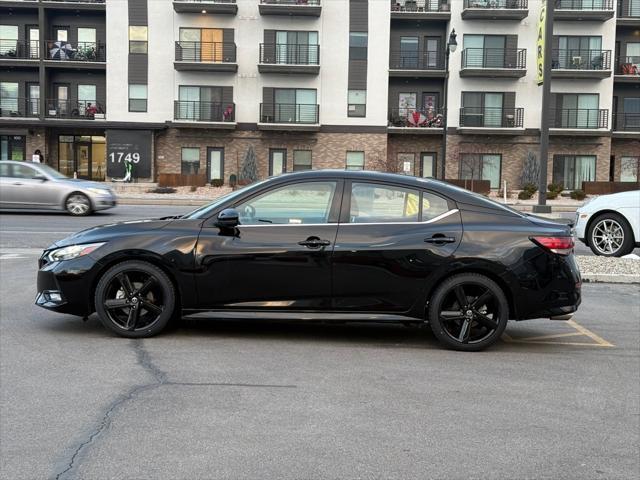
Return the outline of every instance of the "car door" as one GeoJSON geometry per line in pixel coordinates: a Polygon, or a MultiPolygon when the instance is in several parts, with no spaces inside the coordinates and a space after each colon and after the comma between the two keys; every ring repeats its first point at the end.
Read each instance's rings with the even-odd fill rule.
{"type": "Polygon", "coordinates": [[[232,206],[239,212],[240,224],[236,229],[221,229],[206,221],[199,237],[196,252],[198,298],[202,308],[289,309],[297,310],[329,308],[331,300],[331,256],[337,231],[337,223],[342,193],[342,181],[321,179],[277,185],[255,193],[252,197],[238,201],[232,206]]]}
{"type": "Polygon", "coordinates": [[[12,202],[11,190],[10,186],[12,182],[11,173],[10,171],[11,167],[10,163],[6,162],[0,162],[0,208],[7,208],[12,207],[13,200],[12,202]]]}
{"type": "Polygon", "coordinates": [[[41,172],[32,166],[25,164],[13,163],[12,169],[11,179],[9,183],[10,191],[10,195],[15,208],[48,208],[56,205],[58,200],[58,185],[47,177],[41,172]]]}
{"type": "Polygon", "coordinates": [[[345,183],[345,192],[332,262],[333,266],[333,308],[340,311],[364,311],[396,313],[409,311],[417,300],[421,298],[427,278],[434,270],[440,268],[455,251],[460,242],[462,234],[461,217],[454,203],[434,192],[399,185],[366,181],[354,181],[345,183]]]}

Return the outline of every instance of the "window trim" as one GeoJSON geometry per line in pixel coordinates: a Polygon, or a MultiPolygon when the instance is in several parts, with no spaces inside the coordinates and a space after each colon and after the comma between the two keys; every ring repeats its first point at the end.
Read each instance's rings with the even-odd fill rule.
{"type": "Polygon", "coordinates": [[[200,155],[201,157],[201,151],[200,153],[201,148],[198,146],[181,146],[181,152],[180,150],[181,155],[180,162],[181,170],[180,174],[183,175],[191,175],[188,173],[184,173],[184,167],[183,152],[185,149],[189,149],[198,150],[198,173],[201,169],[200,165],[201,161],[200,155]]]}
{"type": "Polygon", "coordinates": [[[345,154],[345,170],[350,171],[360,171],[365,170],[366,160],[366,154],[364,150],[347,150],[345,154]],[[356,169],[350,169],[349,166],[348,159],[350,153],[355,153],[362,154],[362,168],[356,169]]]}
{"type": "Polygon", "coordinates": [[[484,152],[480,153],[464,152],[460,152],[460,158],[458,164],[458,180],[487,180],[482,177],[482,173],[484,162],[483,156],[487,155],[494,155],[499,157],[500,161],[498,183],[497,187],[490,187],[491,190],[498,190],[502,188],[503,168],[503,153],[484,152]],[[462,172],[462,168],[463,158],[464,155],[475,155],[480,157],[480,179],[465,179],[461,177],[462,172]]]}
{"type": "Polygon", "coordinates": [[[306,171],[313,170],[313,150],[309,149],[294,149],[292,155],[292,159],[291,172],[300,171],[306,171]],[[311,158],[309,159],[311,160],[308,169],[298,170],[296,170],[296,162],[295,164],[296,158],[296,152],[309,152],[311,158]]]}

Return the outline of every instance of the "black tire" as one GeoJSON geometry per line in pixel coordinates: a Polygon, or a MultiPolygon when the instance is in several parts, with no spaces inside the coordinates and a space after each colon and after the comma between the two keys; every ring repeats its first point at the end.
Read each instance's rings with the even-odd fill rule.
{"type": "Polygon", "coordinates": [[[502,289],[492,280],[483,275],[472,273],[464,273],[455,275],[445,280],[435,291],[430,298],[428,312],[429,323],[434,334],[440,342],[450,349],[462,351],[480,351],[490,346],[500,338],[506,327],[509,315],[509,307],[507,299],[502,289]]]}
{"type": "Polygon", "coordinates": [[[587,234],[587,238],[588,244],[592,251],[595,255],[611,257],[620,257],[631,253],[635,247],[635,241],[632,230],[626,219],[622,215],[611,212],[598,215],[590,224],[587,234]]]}
{"type": "Polygon", "coordinates": [[[159,268],[147,262],[133,260],[120,263],[107,270],[99,280],[95,293],[95,303],[96,311],[102,324],[108,329],[120,336],[128,338],[146,338],[156,335],[162,331],[174,317],[177,309],[176,292],[173,284],[167,275],[159,268]]]}
{"type": "Polygon", "coordinates": [[[67,212],[71,215],[76,216],[86,216],[92,213],[92,205],[90,199],[84,194],[80,192],[72,192],[65,200],[65,208],[67,212]]]}

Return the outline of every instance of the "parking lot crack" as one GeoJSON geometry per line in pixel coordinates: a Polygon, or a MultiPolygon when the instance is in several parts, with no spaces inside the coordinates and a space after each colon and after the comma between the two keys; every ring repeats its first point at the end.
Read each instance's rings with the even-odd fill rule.
{"type": "Polygon", "coordinates": [[[159,369],[152,361],[149,354],[143,344],[143,340],[132,340],[131,345],[136,355],[137,364],[142,367],[145,371],[151,375],[153,381],[146,383],[133,386],[115,399],[106,407],[100,421],[96,425],[77,446],[68,461],[64,463],[64,467],[53,477],[57,480],[73,477],[72,473],[78,466],[81,458],[90,446],[111,424],[115,412],[142,392],[154,389],[166,383],[166,373],[159,369]]]}

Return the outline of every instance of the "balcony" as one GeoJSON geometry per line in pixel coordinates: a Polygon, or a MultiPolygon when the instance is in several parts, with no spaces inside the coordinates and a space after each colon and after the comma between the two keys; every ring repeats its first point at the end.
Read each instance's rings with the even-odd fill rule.
{"type": "Polygon", "coordinates": [[[258,68],[260,73],[304,74],[318,75],[320,69],[319,58],[320,52],[319,45],[305,44],[266,44],[262,43],[260,46],[260,54],[258,68]]]}
{"type": "Polygon", "coordinates": [[[426,109],[404,108],[394,108],[390,109],[388,121],[388,133],[399,134],[438,135],[443,133],[444,119],[444,111],[441,109],[426,109]]]}
{"type": "Polygon", "coordinates": [[[391,50],[390,54],[389,75],[392,77],[403,77],[444,78],[446,74],[444,63],[444,53],[435,51],[431,52],[411,52],[391,50]]]}
{"type": "Polygon", "coordinates": [[[45,117],[50,118],[74,119],[81,120],[105,120],[104,102],[90,101],[75,101],[56,99],[47,99],[46,106],[45,117]]]}
{"type": "Polygon", "coordinates": [[[608,130],[609,116],[609,111],[606,109],[557,109],[551,111],[550,128],[550,133],[556,135],[566,135],[570,136],[577,135],[604,135],[603,130],[608,130]]]}
{"type": "Polygon", "coordinates": [[[633,5],[631,0],[624,0],[618,2],[618,9],[616,21],[618,26],[623,26],[640,27],[640,4],[636,1],[633,5]]]}
{"type": "Polygon", "coordinates": [[[616,137],[628,138],[630,137],[637,138],[640,131],[640,113],[631,113],[617,112],[613,114],[612,123],[613,135],[616,137]]]}
{"type": "Polygon", "coordinates": [[[38,3],[45,7],[60,10],[74,10],[72,11],[84,10],[105,11],[105,0],[41,0],[33,3],[38,3]]]}
{"type": "Polygon", "coordinates": [[[225,104],[217,102],[188,101],[178,100],[174,102],[174,119],[176,122],[195,123],[204,123],[210,128],[214,123],[216,127],[226,129],[235,129],[236,125],[235,120],[235,104],[225,104]]]}
{"type": "Polygon", "coordinates": [[[460,71],[460,77],[479,77],[502,78],[520,78],[526,76],[526,49],[481,48],[468,48],[463,50],[462,55],[462,67],[460,71]]]}
{"type": "Polygon", "coordinates": [[[265,130],[283,130],[288,131],[292,130],[305,131],[318,131],[320,127],[319,122],[319,105],[311,104],[295,104],[273,103],[260,103],[260,117],[258,125],[258,129],[265,130]]]}
{"type": "Polygon", "coordinates": [[[37,66],[40,58],[40,48],[39,41],[19,41],[11,39],[0,39],[0,63],[3,64],[15,66],[37,66]]]}
{"type": "Polygon", "coordinates": [[[565,78],[576,79],[593,78],[597,79],[606,78],[611,76],[611,50],[580,50],[564,49],[564,50],[552,50],[552,78],[565,78]]]}
{"type": "Polygon", "coordinates": [[[39,99],[19,98],[8,98],[0,98],[0,117],[5,118],[15,118],[38,117],[39,113],[39,99]]]}
{"type": "Polygon", "coordinates": [[[321,0],[260,0],[259,7],[259,13],[262,15],[273,15],[296,16],[308,16],[319,17],[321,14],[321,0]]]}
{"type": "Polygon", "coordinates": [[[614,16],[613,0],[556,0],[554,18],[555,21],[606,21],[614,16]]]}
{"type": "Polygon", "coordinates": [[[450,20],[451,15],[450,10],[450,4],[441,2],[441,0],[390,0],[391,20],[439,20],[446,21],[450,20]]]}
{"type": "Polygon", "coordinates": [[[223,42],[205,42],[177,41],[175,44],[175,56],[174,69],[180,71],[197,71],[220,72],[236,72],[238,68],[236,61],[236,47],[235,43],[223,42]]]}
{"type": "Polygon", "coordinates": [[[464,0],[463,9],[461,15],[463,19],[468,20],[476,19],[487,20],[513,20],[518,21],[522,20],[528,16],[528,0],[464,0]]]}
{"type": "Polygon", "coordinates": [[[191,13],[236,15],[238,8],[235,0],[173,0],[173,8],[176,13],[191,13]]]}
{"type": "Polygon", "coordinates": [[[458,132],[463,133],[502,134],[522,134],[523,130],[523,126],[524,108],[490,107],[464,107],[460,108],[459,125],[458,132]]]}
{"type": "Polygon", "coordinates": [[[621,83],[636,83],[640,82],[640,56],[633,56],[631,57],[622,57],[618,59],[615,74],[615,81],[621,83]]]}
{"type": "Polygon", "coordinates": [[[97,68],[104,69],[106,66],[106,48],[104,44],[96,42],[80,42],[73,44],[69,42],[48,40],[46,43],[47,47],[45,62],[47,66],[58,67],[91,68],[97,68]]]}

